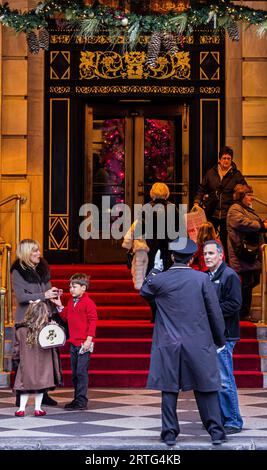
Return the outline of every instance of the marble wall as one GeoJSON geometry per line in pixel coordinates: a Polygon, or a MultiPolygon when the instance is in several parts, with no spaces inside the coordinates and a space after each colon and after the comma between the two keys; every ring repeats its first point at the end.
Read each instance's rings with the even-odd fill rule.
{"type": "MultiPolygon", "coordinates": [[[[0,178],[0,200],[12,194],[21,194],[27,196],[27,201],[22,207],[22,215],[21,238],[28,237],[38,239],[42,245],[43,232],[43,100],[44,55],[42,51],[36,56],[32,56],[28,53],[25,35],[21,34],[18,38],[10,28],[1,28],[1,105],[0,178]]],[[[0,235],[15,248],[15,201],[1,207],[0,216],[0,235]]],[[[15,0],[9,0],[10,7],[25,10],[36,5],[39,1],[15,0]]]]}
{"type": "MultiPolygon", "coordinates": [[[[267,46],[266,33],[261,39],[257,36],[255,27],[246,30],[244,25],[241,29],[241,39],[237,44],[227,39],[226,58],[226,142],[234,148],[237,164],[254,188],[255,195],[267,202],[267,78],[267,46]]],[[[241,2],[250,7],[267,10],[267,1],[241,2]]],[[[267,214],[267,209],[257,204],[256,209],[267,214]]]]}

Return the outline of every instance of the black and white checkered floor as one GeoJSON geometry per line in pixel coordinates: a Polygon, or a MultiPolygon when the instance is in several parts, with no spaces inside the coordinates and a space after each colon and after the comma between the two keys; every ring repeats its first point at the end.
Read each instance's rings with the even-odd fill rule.
{"type": "MultiPolygon", "coordinates": [[[[113,438],[139,440],[146,444],[159,442],[159,438],[161,426],[160,403],[161,396],[158,392],[141,389],[136,390],[130,389],[90,389],[89,394],[89,406],[87,411],[64,411],[64,404],[72,400],[73,396],[73,391],[69,389],[59,389],[51,394],[59,403],[59,407],[44,407],[48,414],[44,417],[33,417],[33,401],[30,401],[24,418],[15,417],[14,396],[11,391],[1,389],[0,394],[0,443],[5,438],[13,439],[30,438],[33,443],[35,439],[51,438],[56,441],[64,439],[68,440],[90,438],[99,440],[103,445],[113,438]]],[[[247,442],[260,438],[262,442],[266,442],[267,450],[267,390],[261,389],[240,389],[239,394],[241,412],[244,419],[244,429],[242,433],[229,436],[229,442],[233,443],[242,437],[242,439],[246,438],[247,442]]],[[[199,441],[210,444],[210,439],[207,433],[202,428],[195,401],[191,392],[180,394],[178,405],[178,414],[181,427],[179,442],[192,442],[199,441]]]]}

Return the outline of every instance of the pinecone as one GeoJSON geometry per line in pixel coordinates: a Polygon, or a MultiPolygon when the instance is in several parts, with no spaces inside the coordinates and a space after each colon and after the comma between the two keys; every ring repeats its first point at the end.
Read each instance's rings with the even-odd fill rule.
{"type": "Polygon", "coordinates": [[[162,41],[163,45],[167,52],[169,52],[172,56],[176,54],[178,52],[178,48],[177,43],[175,38],[172,34],[168,33],[163,33],[162,36],[162,41]]]}
{"type": "Polygon", "coordinates": [[[45,29],[41,29],[39,32],[39,47],[47,51],[49,48],[49,34],[47,30],[45,29]]]}
{"type": "Polygon", "coordinates": [[[154,32],[151,37],[151,39],[148,46],[147,56],[146,65],[147,65],[153,68],[156,66],[157,59],[161,48],[161,33],[159,32],[154,32]]]}
{"type": "Polygon", "coordinates": [[[38,54],[39,50],[39,41],[35,32],[32,31],[26,34],[26,35],[29,52],[33,54],[38,54]]]}
{"type": "Polygon", "coordinates": [[[239,31],[237,23],[233,21],[227,28],[227,32],[229,36],[229,38],[233,41],[239,41],[240,37],[239,35],[239,31]]]}

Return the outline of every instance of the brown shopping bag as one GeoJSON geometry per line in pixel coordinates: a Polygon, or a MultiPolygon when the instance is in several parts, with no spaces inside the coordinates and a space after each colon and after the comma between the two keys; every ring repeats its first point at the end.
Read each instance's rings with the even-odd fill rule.
{"type": "Polygon", "coordinates": [[[204,211],[202,208],[198,207],[199,208],[195,209],[189,213],[185,214],[187,226],[187,231],[189,238],[193,240],[195,242],[197,242],[197,238],[198,230],[201,224],[207,221],[207,219],[204,211]]]}

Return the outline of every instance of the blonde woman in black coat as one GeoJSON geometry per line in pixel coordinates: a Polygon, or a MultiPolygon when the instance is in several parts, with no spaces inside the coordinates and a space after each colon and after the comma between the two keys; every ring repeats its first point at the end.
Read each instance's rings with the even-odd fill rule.
{"type": "MultiPolygon", "coordinates": [[[[50,271],[47,262],[41,257],[40,246],[36,240],[30,239],[24,239],[19,244],[17,248],[17,258],[11,267],[12,283],[16,299],[16,313],[15,322],[21,322],[24,318],[25,313],[31,301],[35,301],[39,299],[42,301],[46,301],[50,311],[49,299],[54,299],[58,297],[58,289],[54,287],[51,287],[50,278],[50,271]]],[[[42,404],[50,406],[56,406],[57,402],[50,397],[45,392],[42,404]]],[[[19,394],[17,394],[16,401],[18,407],[19,405],[19,394]]]]}
{"type": "Polygon", "coordinates": [[[252,291],[254,287],[258,285],[260,281],[261,263],[261,254],[260,247],[264,242],[264,233],[267,232],[267,220],[263,221],[252,208],[253,196],[253,190],[251,186],[239,184],[235,186],[234,199],[235,202],[228,211],[227,219],[228,241],[229,263],[232,268],[238,273],[241,279],[242,287],[242,306],[240,312],[240,319],[246,319],[250,320],[250,311],[252,299],[252,291]],[[255,259],[250,261],[243,258],[238,253],[238,246],[244,240],[258,247],[258,254],[255,259]]]}

